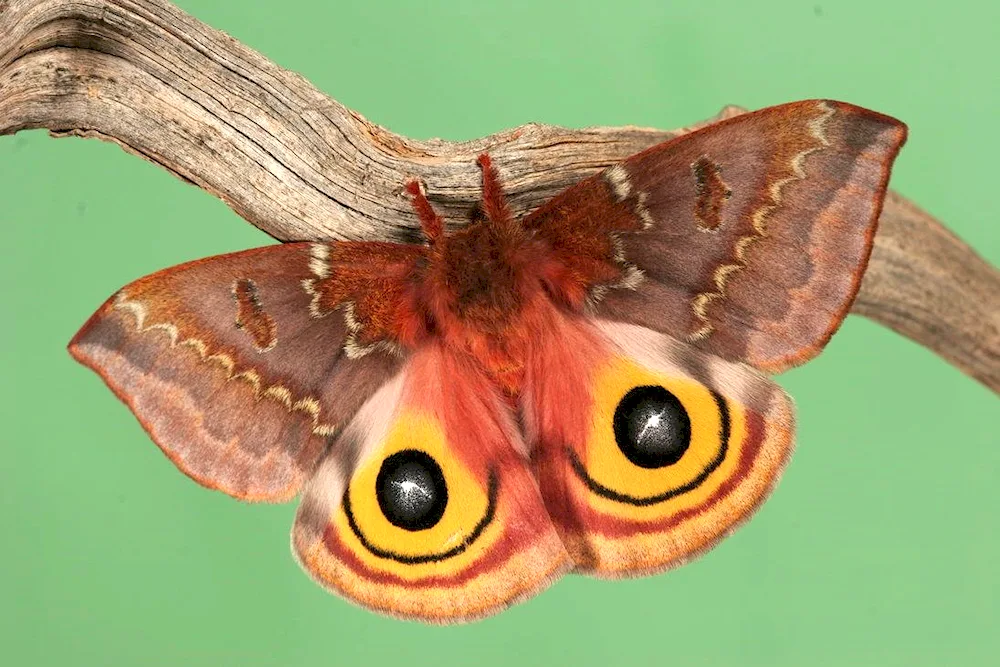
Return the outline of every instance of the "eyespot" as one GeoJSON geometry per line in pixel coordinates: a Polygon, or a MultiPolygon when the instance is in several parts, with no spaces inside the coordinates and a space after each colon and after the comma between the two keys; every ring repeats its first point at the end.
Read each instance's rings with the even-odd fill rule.
{"type": "Polygon", "coordinates": [[[411,566],[423,563],[439,563],[464,553],[477,541],[494,519],[499,490],[499,478],[492,470],[472,471],[448,447],[440,423],[426,415],[406,412],[390,429],[384,442],[356,471],[344,496],[342,516],[348,530],[354,535],[357,553],[374,565],[392,562],[411,566]]]}
{"type": "Polygon", "coordinates": [[[637,466],[648,469],[660,468],[677,463],[689,447],[691,438],[691,423],[687,412],[677,397],[662,386],[644,385],[631,389],[617,405],[612,424],[616,442],[624,455],[637,466]]]}
{"type": "Polygon", "coordinates": [[[427,530],[438,523],[444,513],[448,500],[447,485],[441,468],[432,457],[420,450],[407,449],[389,456],[383,462],[376,480],[376,496],[383,514],[395,526],[411,531],[427,530]]]}
{"type": "Polygon", "coordinates": [[[591,432],[582,450],[567,449],[570,464],[592,494],[617,504],[642,507],[657,505],[686,494],[700,487],[725,459],[732,429],[729,406],[724,398],[691,378],[669,376],[654,372],[619,358],[595,376],[593,417],[591,432]]]}
{"type": "MultiPolygon", "coordinates": [[[[566,393],[567,382],[539,387],[528,414],[538,426],[535,453],[536,474],[549,514],[580,573],[612,577],[657,572],[697,556],[724,537],[752,513],[770,491],[791,451],[793,426],[792,403],[777,385],[748,366],[706,354],[686,343],[639,327],[607,324],[601,326],[614,335],[604,350],[592,350],[590,363],[574,369],[571,360],[558,365],[579,376],[580,393],[566,393]]],[[[587,361],[586,348],[579,356],[587,361]]]]}
{"type": "Polygon", "coordinates": [[[293,549],[302,566],[328,588],[360,604],[398,616],[434,621],[469,620],[493,613],[543,587],[574,565],[546,512],[521,439],[508,408],[486,378],[468,368],[464,359],[454,357],[442,346],[430,345],[413,353],[404,370],[375,394],[346,426],[307,485],[293,532],[293,549]]]}

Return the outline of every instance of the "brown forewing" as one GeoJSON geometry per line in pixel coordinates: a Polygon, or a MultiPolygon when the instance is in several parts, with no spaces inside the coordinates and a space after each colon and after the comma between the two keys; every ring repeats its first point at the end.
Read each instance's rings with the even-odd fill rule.
{"type": "Polygon", "coordinates": [[[525,220],[573,267],[602,317],[639,324],[690,341],[705,350],[775,372],[803,362],[819,352],[838,327],[854,299],[868,258],[892,163],[906,136],[906,127],[894,119],[844,103],[816,100],[788,104],[742,115],[651,148],[570,189],[525,220]],[[611,279],[601,272],[614,269],[611,279]]]}
{"type": "MultiPolygon", "coordinates": [[[[325,450],[329,440],[366,399],[397,370],[401,362],[397,346],[351,357],[346,350],[350,337],[361,334],[370,322],[364,309],[351,319],[343,308],[319,314],[309,308],[316,295],[308,287],[323,273],[327,278],[349,270],[359,286],[365,273],[370,287],[393,282],[400,262],[410,261],[410,249],[401,245],[396,256],[385,250],[368,258],[352,256],[356,265],[319,264],[316,255],[337,254],[320,250],[317,244],[293,243],[229,254],[180,265],[137,280],[110,298],[75,336],[69,347],[75,359],[95,370],[136,415],[149,434],[180,469],[200,483],[245,500],[282,501],[295,496],[325,450]]],[[[348,290],[341,301],[363,301],[364,295],[348,290]]]]}

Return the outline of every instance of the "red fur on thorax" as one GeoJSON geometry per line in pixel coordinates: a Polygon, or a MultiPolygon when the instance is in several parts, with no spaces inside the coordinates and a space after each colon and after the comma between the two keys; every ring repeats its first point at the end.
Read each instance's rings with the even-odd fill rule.
{"type": "Polygon", "coordinates": [[[498,285],[494,283],[486,287],[481,302],[471,304],[463,303],[463,295],[450,288],[453,284],[446,270],[440,280],[430,280],[425,284],[424,299],[435,328],[434,333],[453,351],[467,356],[484,370],[507,395],[514,396],[520,392],[523,383],[524,363],[532,342],[546,330],[541,322],[543,309],[552,307],[545,297],[540,276],[536,268],[545,262],[544,256],[531,247],[522,249],[515,259],[522,265],[511,274],[509,283],[498,285]]]}
{"type": "MultiPolygon", "coordinates": [[[[568,271],[549,245],[512,217],[504,199],[496,170],[485,155],[478,161],[483,170],[483,210],[485,217],[453,233],[436,236],[427,250],[426,263],[415,278],[412,313],[425,313],[425,322],[409,321],[405,329],[424,327],[424,336],[416,335],[408,339],[419,345],[431,337],[441,340],[452,352],[467,358],[470,363],[481,368],[513,405],[524,386],[526,362],[534,355],[541,341],[551,339],[551,332],[559,328],[553,322],[580,309],[585,295],[578,278],[568,271]]],[[[415,207],[426,230],[433,229],[436,217],[419,188],[409,185],[415,207]]]]}

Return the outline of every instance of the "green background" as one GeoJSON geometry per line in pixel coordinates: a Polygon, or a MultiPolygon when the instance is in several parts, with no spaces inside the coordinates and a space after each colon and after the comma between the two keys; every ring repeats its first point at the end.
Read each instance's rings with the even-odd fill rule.
{"type": "MultiPolygon", "coordinates": [[[[569,576],[542,595],[489,620],[465,626],[431,627],[379,617],[325,593],[298,570],[287,547],[294,505],[249,506],[203,489],[176,471],[95,375],[72,362],[63,346],[94,309],[115,289],[142,275],[185,260],[265,244],[270,240],[209,195],[110,144],[28,132],[0,139],[0,213],[4,246],[0,271],[0,416],[3,462],[0,468],[0,662],[11,665],[553,665],[997,665],[1000,655],[998,398],[921,347],[867,320],[851,317],[821,358],[779,378],[799,406],[798,450],[776,493],[749,525],[697,562],[665,575],[616,583],[569,576]]],[[[728,102],[754,108],[817,95],[847,100],[903,118],[912,129],[891,184],[935,214],[995,264],[1000,263],[997,188],[1000,5],[994,2],[663,2],[476,2],[182,0],[183,9],[268,55],[374,121],[409,136],[469,139],[534,120],[571,126],[634,124],[671,128],[707,118],[728,102]]]]}

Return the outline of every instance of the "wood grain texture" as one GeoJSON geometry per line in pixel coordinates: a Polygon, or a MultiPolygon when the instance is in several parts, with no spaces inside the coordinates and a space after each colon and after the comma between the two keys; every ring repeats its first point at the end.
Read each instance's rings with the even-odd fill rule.
{"type": "MultiPolygon", "coordinates": [[[[430,186],[429,199],[449,221],[464,220],[470,206],[479,199],[478,153],[489,151],[506,184],[512,213],[522,215],[570,185],[618,161],[679,133],[637,127],[570,129],[532,123],[470,142],[418,141],[392,134],[333,100],[300,77],[162,0],[0,0],[0,134],[45,127],[56,136],[86,136],[112,141],[219,197],[248,221],[279,240],[351,239],[414,240],[419,226],[402,186],[408,178],[418,177],[430,186]]],[[[899,195],[891,192],[882,213],[874,251],[854,309],[922,344],[995,391],[1000,393],[1000,273],[935,220],[899,195]]],[[[716,119],[741,114],[740,108],[726,107],[716,119]]]]}

